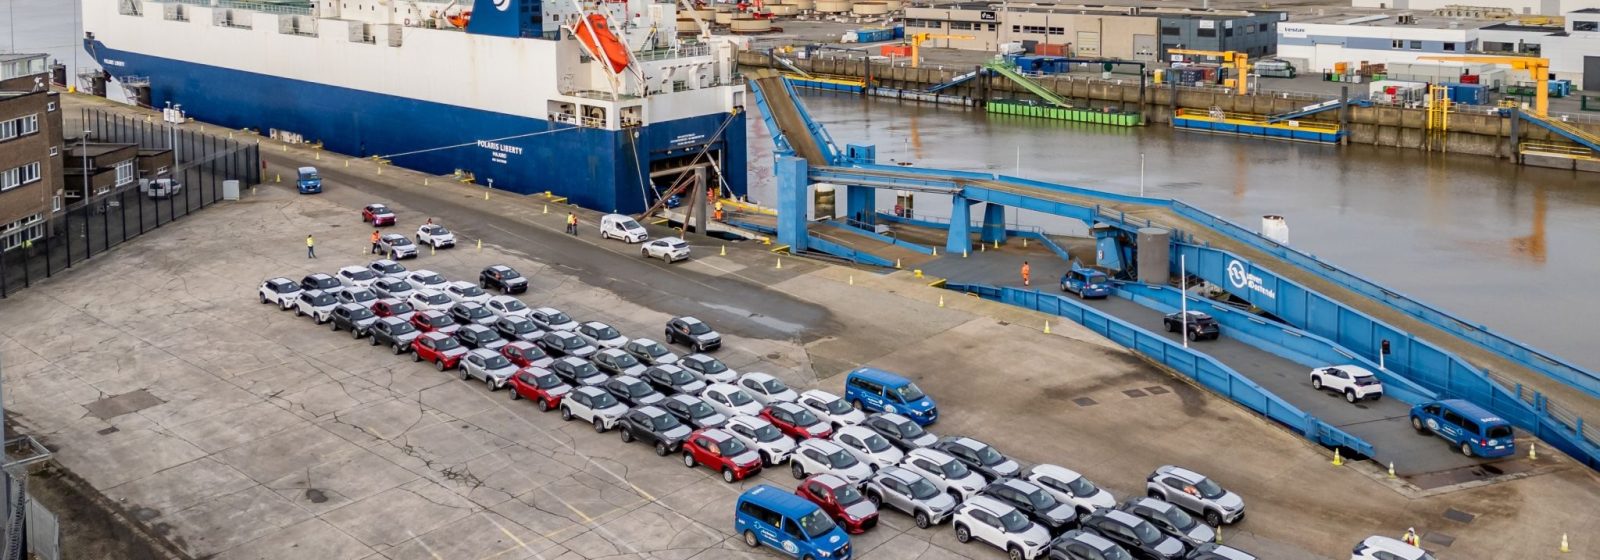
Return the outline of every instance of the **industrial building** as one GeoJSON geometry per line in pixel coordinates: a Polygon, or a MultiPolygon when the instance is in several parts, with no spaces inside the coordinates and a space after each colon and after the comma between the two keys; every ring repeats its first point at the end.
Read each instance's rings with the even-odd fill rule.
{"type": "Polygon", "coordinates": [[[1276,46],[1276,27],[1285,15],[1278,12],[1176,8],[1154,8],[1137,6],[1008,4],[983,2],[962,2],[929,6],[907,6],[905,20],[908,32],[970,37],[935,38],[928,45],[961,49],[993,51],[1008,43],[1063,45],[1063,54],[1085,58],[1111,58],[1146,61],[1169,60],[1166,50],[1176,48],[1242,52],[1258,58],[1273,53],[1276,46]]]}
{"type": "Polygon", "coordinates": [[[1506,16],[1539,15],[1553,16],[1584,9],[1600,8],[1600,0],[1399,0],[1352,0],[1352,7],[1366,8],[1426,11],[1463,9],[1490,12],[1501,12],[1506,16]]]}
{"type": "Polygon", "coordinates": [[[45,54],[6,54],[0,56],[0,252],[24,246],[47,235],[48,223],[54,213],[62,209],[62,121],[58,95],[49,90],[45,54]]]}

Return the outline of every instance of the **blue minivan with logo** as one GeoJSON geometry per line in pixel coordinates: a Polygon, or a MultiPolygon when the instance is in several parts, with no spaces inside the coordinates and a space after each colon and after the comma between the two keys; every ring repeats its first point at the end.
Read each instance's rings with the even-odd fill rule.
{"type": "Polygon", "coordinates": [[[864,367],[850,372],[846,378],[844,399],[859,409],[870,411],[899,414],[923,426],[933,424],[937,419],[938,414],[935,402],[911,381],[898,375],[882,370],[864,367]]]}
{"type": "Polygon", "coordinates": [[[313,194],[323,192],[322,180],[318,171],[315,167],[306,166],[297,169],[297,186],[299,194],[313,194]]]}
{"type": "Polygon", "coordinates": [[[768,484],[760,484],[741,494],[736,503],[734,529],[751,548],[765,545],[781,551],[798,560],[850,560],[852,548],[847,534],[818,506],[794,494],[768,484]]]}
{"type": "Polygon", "coordinates": [[[1467,401],[1458,399],[1450,399],[1417,404],[1411,410],[1410,419],[1414,429],[1423,434],[1430,432],[1451,442],[1463,455],[1490,458],[1510,456],[1515,453],[1513,428],[1510,423],[1467,401]]]}

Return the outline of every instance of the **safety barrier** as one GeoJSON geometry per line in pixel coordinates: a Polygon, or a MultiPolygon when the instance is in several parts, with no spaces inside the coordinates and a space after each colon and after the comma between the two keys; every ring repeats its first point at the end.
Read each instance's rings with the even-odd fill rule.
{"type": "Polygon", "coordinates": [[[991,100],[984,103],[987,113],[1023,116],[1095,124],[1130,127],[1143,125],[1142,115],[1136,113],[1111,112],[1071,107],[1060,107],[1030,104],[1022,102],[999,100],[991,100]]]}
{"type": "Polygon", "coordinates": [[[895,267],[895,262],[827,240],[815,235],[809,235],[807,241],[808,249],[850,260],[862,264],[884,267],[895,267]]]}
{"type": "Polygon", "coordinates": [[[853,220],[835,220],[826,221],[833,226],[846,229],[853,233],[867,237],[889,244],[901,247],[927,255],[932,255],[935,251],[930,247],[902,240],[891,236],[878,233],[853,220]]]}
{"type": "MultiPolygon", "coordinates": [[[[1345,364],[1353,364],[1373,372],[1384,384],[1385,395],[1410,404],[1438,399],[1437,393],[1340,346],[1321,336],[1258,317],[1244,310],[1209,300],[1189,297],[1188,310],[1208,313],[1225,329],[1227,335],[1268,352],[1311,368],[1345,364]]],[[[1181,304],[1179,300],[1180,291],[1171,287],[1116,281],[1116,295],[1167,313],[1178,311],[1181,304]]]]}
{"type": "Polygon", "coordinates": [[[1157,362],[1242,405],[1280,423],[1318,444],[1348,449],[1364,456],[1373,456],[1373,448],[1369,443],[1322,421],[1298,409],[1231,368],[1202,353],[1184,347],[1179,343],[1065,297],[1029,290],[983,285],[950,283],[945,287],[980,297],[1068,318],[1111,340],[1142,354],[1157,362]]]}
{"type": "MultiPolygon", "coordinates": [[[[1038,226],[1025,226],[1018,224],[1007,224],[1006,235],[1010,237],[1019,237],[1037,240],[1044,245],[1063,260],[1070,261],[1071,257],[1065,249],[1061,247],[1038,226]]],[[[914,218],[907,218],[887,213],[878,212],[878,220],[934,229],[949,229],[949,219],[936,217],[914,218]]],[[[981,218],[973,221],[968,225],[974,228],[982,228],[981,218]]]]}

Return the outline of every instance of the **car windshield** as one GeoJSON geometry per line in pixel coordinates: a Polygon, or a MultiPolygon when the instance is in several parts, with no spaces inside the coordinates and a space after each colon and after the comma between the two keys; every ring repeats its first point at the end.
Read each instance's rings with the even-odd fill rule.
{"type": "Polygon", "coordinates": [[[592,376],[598,374],[598,371],[592,363],[586,362],[582,362],[572,366],[572,370],[576,378],[583,378],[592,376]]]}
{"type": "Polygon", "coordinates": [[[614,328],[609,326],[601,326],[599,327],[590,329],[590,335],[600,340],[608,340],[620,336],[619,332],[614,328]]]}
{"type": "Polygon", "coordinates": [[[581,338],[573,336],[574,337],[562,337],[562,347],[569,350],[581,348],[588,345],[587,341],[586,341],[581,338]]]}
{"type": "Polygon", "coordinates": [[[537,360],[547,357],[547,355],[540,347],[530,345],[520,349],[518,353],[524,358],[530,360],[537,360]]]}
{"type": "Polygon", "coordinates": [[[1003,525],[1008,532],[1017,533],[1025,530],[1032,524],[1027,518],[1017,510],[1013,509],[999,517],[1003,525]]]}
{"type": "Polygon", "coordinates": [[[714,359],[708,359],[700,363],[703,373],[708,374],[714,374],[719,373],[728,369],[727,366],[718,360],[714,359]]]}
{"type": "Polygon", "coordinates": [[[693,403],[686,405],[686,410],[690,417],[697,419],[702,418],[716,414],[715,410],[703,402],[697,401],[693,403]]]}
{"type": "Polygon", "coordinates": [[[448,350],[458,348],[461,346],[459,341],[452,337],[435,340],[435,348],[438,350],[448,350]]]}
{"type": "Polygon", "coordinates": [[[1194,485],[1201,495],[1203,497],[1207,499],[1216,499],[1222,497],[1225,492],[1220,486],[1206,478],[1203,478],[1194,485]]]}
{"type": "Polygon", "coordinates": [[[662,414],[651,419],[653,429],[657,431],[664,431],[672,429],[679,425],[678,420],[669,414],[662,414]]]}
{"type": "Polygon", "coordinates": [[[959,479],[967,477],[970,473],[966,466],[958,461],[949,461],[939,466],[940,470],[944,477],[948,479],[959,479]]]}
{"type": "Polygon", "coordinates": [[[398,335],[410,333],[416,330],[414,326],[408,322],[400,321],[402,322],[397,322],[390,325],[390,332],[393,334],[398,335]]]}
{"type": "Polygon", "coordinates": [[[1006,461],[1005,457],[997,452],[992,446],[984,445],[975,450],[977,457],[982,465],[987,466],[994,466],[1002,463],[1006,461]]]}
{"type": "Polygon", "coordinates": [[[437,274],[416,274],[413,278],[426,285],[438,284],[446,281],[443,278],[437,274]]]}
{"type": "Polygon", "coordinates": [[[646,344],[639,344],[637,347],[640,351],[652,357],[661,356],[667,353],[667,351],[661,344],[653,342],[646,344]]]}
{"type": "Polygon", "coordinates": [[[449,233],[447,229],[441,226],[437,225],[432,225],[430,226],[425,226],[424,229],[425,232],[431,235],[440,235],[444,234],[449,233]]]}
{"type": "Polygon", "coordinates": [[[414,289],[409,283],[403,280],[392,280],[382,284],[391,292],[400,291],[406,291],[414,289]]]}
{"type": "Polygon", "coordinates": [[[665,244],[673,249],[682,249],[687,248],[687,243],[683,241],[669,241],[665,243],[665,244]]]}
{"type": "Polygon", "coordinates": [[[450,301],[448,297],[443,294],[436,293],[434,294],[425,295],[420,299],[431,305],[439,305],[450,301]]]}
{"type": "Polygon", "coordinates": [[[314,306],[321,306],[332,305],[335,301],[334,296],[327,294],[322,294],[310,297],[311,304],[314,306]]]}
{"type": "Polygon", "coordinates": [[[399,236],[389,237],[386,241],[391,245],[398,246],[408,246],[412,244],[409,238],[399,236]]]}
{"type": "Polygon", "coordinates": [[[793,414],[793,423],[798,426],[811,426],[819,423],[820,421],[810,410],[797,407],[793,414]]]}
{"type": "Polygon", "coordinates": [[[742,406],[752,402],[753,400],[750,396],[742,391],[730,391],[725,395],[732,406],[742,406]]]}
{"type": "Polygon", "coordinates": [[[741,440],[731,438],[717,443],[718,450],[721,456],[726,457],[734,457],[747,451],[747,448],[741,440]]]}
{"type": "Polygon", "coordinates": [[[536,330],[536,328],[531,321],[524,319],[519,319],[506,322],[508,329],[517,334],[532,332],[536,330]]]}
{"type": "Polygon", "coordinates": [[[477,339],[480,344],[487,343],[503,339],[497,331],[485,327],[478,331],[477,339]]]}
{"type": "Polygon", "coordinates": [[[675,369],[665,370],[662,375],[664,375],[672,385],[682,385],[690,383],[694,381],[693,376],[682,370],[674,368],[675,369]]]}
{"type": "Polygon", "coordinates": [[[514,270],[507,268],[509,269],[500,270],[499,272],[502,279],[512,279],[521,277],[520,273],[514,270]]]}
{"type": "Polygon", "coordinates": [[[1132,526],[1133,531],[1140,541],[1146,544],[1155,544],[1164,539],[1164,535],[1151,524],[1147,522],[1140,522],[1132,526]]]}
{"type": "Polygon", "coordinates": [[[517,299],[512,298],[503,301],[502,306],[509,311],[520,311],[527,308],[527,307],[524,303],[517,299]]]}
{"type": "Polygon", "coordinates": [[[775,426],[769,423],[765,423],[753,430],[755,440],[762,443],[767,443],[775,441],[784,436],[775,426]]]}
{"type": "Polygon", "coordinates": [[[320,179],[320,175],[315,172],[305,173],[307,172],[300,172],[300,178],[304,180],[316,180],[320,179]]]}
{"type": "Polygon", "coordinates": [[[370,309],[363,307],[358,307],[350,311],[350,319],[357,321],[372,318],[374,315],[370,309]]]}
{"type": "Polygon", "coordinates": [[[840,415],[845,414],[853,410],[852,406],[842,399],[835,399],[823,402],[822,408],[828,413],[834,415],[840,415]]]}
{"type": "Polygon", "coordinates": [[[465,297],[474,297],[484,295],[485,293],[482,289],[475,285],[468,284],[459,288],[457,291],[465,297]]]}
{"type": "Polygon", "coordinates": [[[554,325],[558,324],[562,324],[570,322],[570,318],[560,311],[547,316],[546,319],[547,323],[554,325]]]}
{"type": "Polygon", "coordinates": [[[817,538],[835,529],[836,525],[832,519],[824,512],[820,510],[816,510],[811,513],[804,516],[798,521],[802,529],[810,538],[817,538]]]}
{"type": "Polygon", "coordinates": [[[919,438],[926,434],[926,431],[921,428],[921,426],[913,422],[907,421],[897,425],[896,427],[902,438],[909,439],[914,439],[919,438]]]}
{"type": "Polygon", "coordinates": [[[320,288],[329,288],[340,284],[337,279],[329,277],[320,277],[312,281],[315,287],[320,288]]]}
{"type": "Polygon", "coordinates": [[[401,314],[414,312],[414,308],[409,303],[403,302],[397,302],[389,305],[389,312],[396,315],[401,314]]]}
{"type": "Polygon", "coordinates": [[[761,384],[768,394],[777,394],[788,390],[787,386],[783,383],[775,378],[771,378],[761,382],[761,384]]]}
{"type": "Polygon", "coordinates": [[[1079,476],[1068,482],[1065,485],[1074,496],[1079,497],[1087,497],[1095,495],[1098,491],[1097,487],[1083,477],[1079,476]]]}
{"type": "Polygon", "coordinates": [[[563,383],[559,377],[553,374],[546,374],[536,377],[536,386],[542,389],[550,389],[559,386],[563,383]]]}
{"type": "Polygon", "coordinates": [[[617,400],[609,393],[601,392],[593,396],[592,401],[592,405],[594,409],[604,409],[619,405],[617,400]]]}
{"type": "Polygon", "coordinates": [[[1373,375],[1358,375],[1353,377],[1354,384],[1361,386],[1371,386],[1380,384],[1380,381],[1373,375]]]}
{"type": "Polygon", "coordinates": [[[386,214],[391,212],[384,206],[380,205],[375,205],[370,207],[371,212],[374,214],[386,214]]]}
{"type": "Polygon", "coordinates": [[[1180,508],[1176,507],[1169,507],[1163,516],[1171,525],[1181,531],[1187,532],[1197,524],[1196,519],[1180,508]]]}
{"type": "Polygon", "coordinates": [[[1055,507],[1058,502],[1047,492],[1037,490],[1027,495],[1028,501],[1033,508],[1039,511],[1047,511],[1055,507]]]}
{"type": "Polygon", "coordinates": [[[616,223],[624,230],[628,230],[643,229],[634,219],[624,218],[616,223]]]}
{"type": "Polygon", "coordinates": [[[432,314],[425,317],[425,321],[432,327],[441,327],[453,324],[453,320],[447,316],[440,314],[432,314]]]}
{"type": "Polygon", "coordinates": [[[1092,284],[1099,284],[1107,282],[1107,277],[1102,274],[1094,274],[1087,277],[1086,282],[1092,284]]]}
{"type": "Polygon", "coordinates": [[[874,453],[881,453],[890,449],[891,445],[882,437],[874,432],[862,440],[865,447],[870,451],[874,453]]]}
{"type": "Polygon", "coordinates": [[[896,388],[895,392],[903,402],[909,403],[917,401],[925,397],[925,393],[918,387],[914,384],[906,384],[906,385],[896,388]]]}
{"type": "Polygon", "coordinates": [[[852,454],[842,449],[831,454],[827,457],[832,467],[842,469],[854,466],[859,463],[852,454]]]}
{"type": "Polygon", "coordinates": [[[626,387],[629,396],[635,398],[645,396],[654,391],[646,384],[641,382],[628,383],[626,387]]]}
{"type": "Polygon", "coordinates": [[[857,489],[854,485],[845,485],[835,490],[834,495],[839,506],[846,507],[864,501],[864,497],[857,489]]]}
{"type": "Polygon", "coordinates": [[[356,269],[347,274],[351,279],[359,281],[369,280],[374,278],[378,275],[369,269],[356,269]]]}
{"type": "Polygon", "coordinates": [[[712,331],[709,326],[703,323],[696,322],[688,324],[688,332],[695,335],[704,334],[712,331]]]}
{"type": "Polygon", "coordinates": [[[926,500],[931,499],[939,494],[938,488],[930,482],[923,478],[917,477],[916,481],[912,482],[909,487],[912,496],[919,500],[926,500]]]}
{"type": "Polygon", "coordinates": [[[363,302],[378,299],[375,293],[369,290],[362,289],[360,290],[355,290],[347,292],[352,300],[358,302],[363,302]]]}
{"type": "Polygon", "coordinates": [[[491,357],[490,357],[485,360],[485,367],[492,369],[497,369],[511,366],[509,360],[502,355],[497,354],[491,357]]]}
{"type": "Polygon", "coordinates": [[[624,352],[618,352],[612,355],[612,361],[615,367],[625,369],[639,365],[638,360],[633,356],[624,352]]]}
{"type": "Polygon", "coordinates": [[[481,306],[470,306],[466,308],[465,313],[470,319],[479,319],[491,316],[492,314],[488,309],[481,306]]]}

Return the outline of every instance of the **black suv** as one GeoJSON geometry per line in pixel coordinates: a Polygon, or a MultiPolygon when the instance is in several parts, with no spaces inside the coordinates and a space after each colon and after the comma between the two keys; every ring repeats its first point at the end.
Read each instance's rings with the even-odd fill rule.
{"type": "Polygon", "coordinates": [[[1171,313],[1163,317],[1163,326],[1167,332],[1179,332],[1181,323],[1183,326],[1183,333],[1190,341],[1207,340],[1216,340],[1220,335],[1220,330],[1217,321],[1206,313],[1195,311],[1188,311],[1187,321],[1180,317],[1184,312],[1171,313]]]}
{"type": "Polygon", "coordinates": [[[473,324],[491,326],[495,324],[497,320],[496,316],[484,305],[468,301],[464,301],[451,306],[448,313],[457,324],[464,325],[473,324]]]}
{"type": "Polygon", "coordinates": [[[530,342],[536,342],[545,333],[528,318],[519,316],[508,316],[500,319],[494,324],[495,329],[505,338],[509,340],[520,340],[530,342]]]}
{"type": "Polygon", "coordinates": [[[707,352],[719,348],[721,344],[721,336],[707,324],[697,318],[685,316],[674,318],[668,321],[665,330],[665,336],[668,343],[678,343],[693,348],[695,352],[700,353],[707,352]]]}
{"type": "Polygon", "coordinates": [[[576,357],[563,357],[555,360],[549,367],[551,371],[560,377],[567,383],[575,387],[582,387],[586,385],[599,385],[607,379],[606,375],[598,370],[591,362],[576,357]]]}
{"type": "Polygon", "coordinates": [[[332,331],[349,330],[352,337],[358,339],[367,334],[377,318],[369,308],[358,304],[346,303],[338,305],[332,310],[329,323],[332,331]]]}
{"type": "Polygon", "coordinates": [[[1060,503],[1048,492],[1031,482],[1013,479],[1004,479],[986,486],[980,493],[997,499],[1016,508],[1049,531],[1052,536],[1058,536],[1076,525],[1076,511],[1073,505],[1060,503]]]}
{"type": "Polygon", "coordinates": [[[686,370],[676,365],[666,364],[649,367],[644,374],[644,379],[661,392],[668,395],[677,394],[697,395],[707,387],[706,383],[696,378],[686,370]]]}
{"type": "Polygon", "coordinates": [[[727,423],[727,417],[719,413],[704,401],[694,396],[680,394],[668,397],[656,405],[667,410],[681,421],[695,428],[717,428],[727,423]]]}
{"type": "Polygon", "coordinates": [[[617,427],[620,431],[622,442],[631,442],[637,439],[653,445],[658,456],[664,456],[678,451],[691,431],[673,415],[658,407],[652,406],[643,406],[631,410],[618,420],[617,427]]]}
{"type": "Polygon", "coordinates": [[[1149,522],[1127,512],[1113,509],[1100,509],[1084,518],[1081,523],[1085,529],[1115,542],[1130,551],[1135,557],[1158,560],[1178,559],[1183,557],[1187,549],[1179,540],[1165,534],[1149,522]]]}
{"type": "Polygon", "coordinates": [[[342,283],[336,278],[330,275],[321,273],[314,273],[305,276],[301,281],[301,288],[304,290],[328,290],[342,286],[342,283]]]}
{"type": "Polygon", "coordinates": [[[609,392],[621,402],[631,407],[654,405],[662,401],[665,397],[637,377],[627,376],[615,376],[601,384],[602,388],[609,392]]]}
{"type": "Polygon", "coordinates": [[[505,294],[524,293],[529,285],[527,279],[514,269],[505,265],[496,264],[485,268],[480,274],[480,287],[484,289],[494,288],[505,294]]]}
{"type": "Polygon", "coordinates": [[[869,416],[862,424],[882,436],[896,447],[904,451],[908,451],[931,445],[937,441],[936,437],[911,420],[897,414],[885,414],[881,413],[869,416]]]}
{"type": "Polygon", "coordinates": [[[461,344],[470,349],[482,348],[492,350],[496,350],[508,343],[496,331],[482,325],[470,324],[461,326],[454,334],[461,344]]]}
{"type": "Polygon", "coordinates": [[[391,346],[396,356],[410,350],[410,344],[421,334],[411,322],[391,316],[379,318],[369,330],[369,341],[374,347],[381,344],[391,346]]]}
{"type": "Polygon", "coordinates": [[[973,438],[955,436],[941,438],[929,447],[948,454],[991,482],[1001,479],[1015,477],[1020,474],[1020,465],[991,446],[973,438]]]}
{"type": "Polygon", "coordinates": [[[593,354],[590,359],[600,370],[611,375],[640,375],[644,373],[645,369],[633,355],[619,349],[612,348],[601,350],[593,354]]]}
{"type": "Polygon", "coordinates": [[[549,354],[554,357],[571,356],[581,358],[587,358],[593,355],[598,350],[581,337],[569,331],[552,331],[544,334],[536,343],[549,354]]]}

